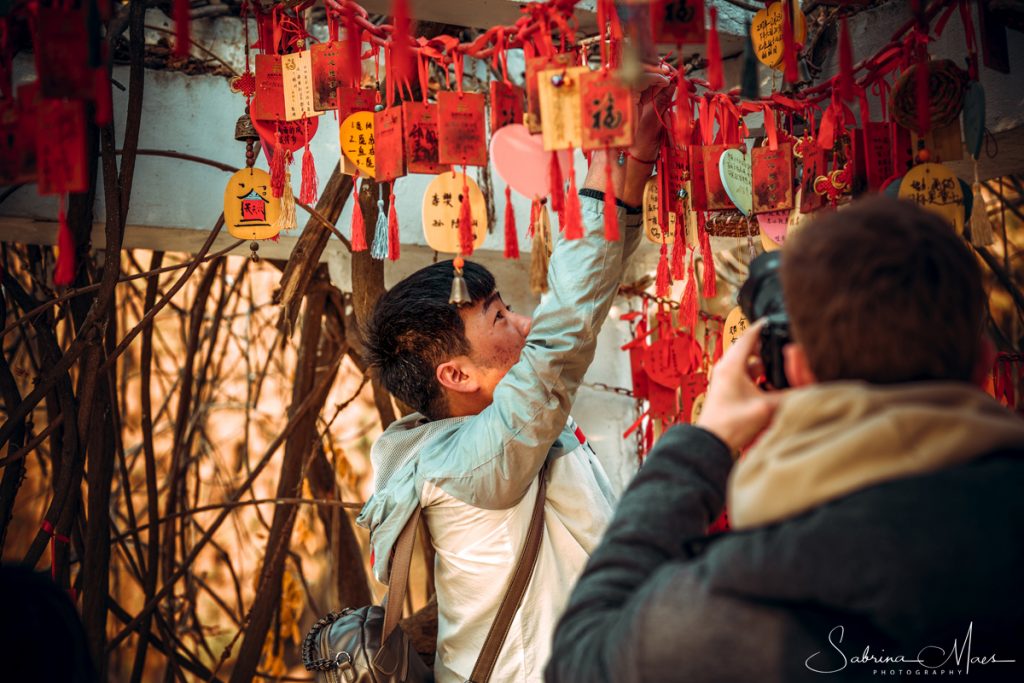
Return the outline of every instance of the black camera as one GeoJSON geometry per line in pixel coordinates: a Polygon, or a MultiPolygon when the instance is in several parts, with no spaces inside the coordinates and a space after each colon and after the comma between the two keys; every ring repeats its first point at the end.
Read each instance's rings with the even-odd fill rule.
{"type": "Polygon", "coordinates": [[[788,315],[786,311],[779,272],[781,257],[781,251],[765,252],[751,261],[748,278],[739,291],[738,302],[743,313],[751,323],[763,318],[767,321],[761,332],[760,344],[761,356],[767,380],[773,388],[782,389],[788,386],[784,368],[783,347],[791,341],[788,315]]]}

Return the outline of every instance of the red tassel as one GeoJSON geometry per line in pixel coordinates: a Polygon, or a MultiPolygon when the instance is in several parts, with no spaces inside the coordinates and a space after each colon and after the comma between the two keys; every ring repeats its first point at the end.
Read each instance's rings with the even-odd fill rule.
{"type": "Polygon", "coordinates": [[[915,74],[916,86],[915,96],[917,111],[917,121],[918,135],[924,137],[930,130],[930,93],[928,52],[926,46],[918,46],[918,61],[915,74]]]}
{"type": "Polygon", "coordinates": [[[677,218],[676,228],[677,232],[673,243],[673,247],[671,257],[671,272],[673,280],[679,281],[685,277],[685,263],[686,245],[685,234],[679,234],[685,232],[685,230],[680,231],[680,226],[684,226],[683,218],[680,214],[677,218]]]}
{"type": "Polygon", "coordinates": [[[271,175],[271,193],[273,197],[278,198],[283,195],[285,179],[286,153],[280,142],[279,135],[276,140],[270,163],[271,175]]]}
{"type": "Polygon", "coordinates": [[[667,243],[662,242],[657,270],[655,286],[655,294],[659,297],[665,297],[668,295],[671,282],[669,271],[669,266],[667,248],[667,243]]]}
{"type": "Polygon", "coordinates": [[[711,90],[718,91],[722,89],[724,82],[722,61],[718,30],[717,29],[717,10],[713,5],[710,9],[710,28],[707,34],[706,51],[708,84],[711,90]]]}
{"type": "Polygon", "coordinates": [[[581,208],[575,178],[573,155],[570,150],[568,174],[569,178],[569,188],[565,196],[563,221],[561,226],[566,239],[580,239],[584,236],[582,221],[581,208]]]}
{"type": "Polygon", "coordinates": [[[93,97],[95,105],[95,122],[97,126],[105,126],[109,124],[113,121],[113,111],[111,87],[106,66],[100,66],[93,70],[94,75],[93,88],[94,86],[93,97]]]}
{"type": "Polygon", "coordinates": [[[511,187],[506,184],[505,195],[505,200],[506,204],[504,217],[505,233],[505,242],[504,257],[508,259],[518,259],[520,255],[519,252],[518,235],[515,220],[515,214],[511,194],[511,187]]]}
{"type": "Polygon", "coordinates": [[[606,164],[606,184],[604,196],[604,231],[606,240],[611,241],[618,241],[620,237],[618,221],[615,190],[612,175],[611,156],[610,151],[606,156],[608,160],[606,164]]]}
{"type": "Polygon", "coordinates": [[[691,332],[695,329],[698,312],[698,305],[693,254],[691,251],[686,283],[680,305],[680,325],[689,328],[691,332]]]}
{"type": "Polygon", "coordinates": [[[561,214],[564,209],[564,185],[557,151],[552,151],[549,166],[549,183],[551,202],[551,207],[556,213],[561,214]]]}
{"type": "Polygon", "coordinates": [[[395,205],[394,182],[392,182],[392,190],[389,196],[388,221],[388,256],[389,260],[394,261],[398,259],[400,254],[399,233],[399,229],[395,205]]]}
{"type": "Polygon", "coordinates": [[[367,251],[368,247],[365,234],[365,224],[361,206],[358,182],[358,177],[353,182],[352,198],[353,202],[351,229],[351,248],[353,252],[367,251]]]}
{"type": "Polygon", "coordinates": [[[307,143],[304,151],[302,164],[300,193],[299,200],[308,205],[314,205],[318,199],[318,182],[313,155],[310,148],[307,143]]]}
{"type": "Polygon", "coordinates": [[[473,253],[473,238],[472,215],[469,197],[469,191],[466,173],[466,168],[464,165],[463,172],[463,178],[462,197],[460,205],[459,221],[458,225],[459,229],[459,236],[461,255],[468,256],[473,253]]]}
{"type": "Polygon", "coordinates": [[[793,24],[793,11],[792,0],[783,0],[784,4],[783,19],[783,50],[784,72],[784,80],[789,83],[795,83],[799,80],[799,76],[797,64],[797,48],[795,38],[795,32],[793,24]]]}
{"type": "Polygon", "coordinates": [[[690,140],[692,134],[693,122],[692,109],[693,105],[689,97],[689,92],[686,80],[681,73],[677,77],[677,93],[675,111],[675,139],[686,141],[690,140]]]}
{"type": "Polygon", "coordinates": [[[846,17],[842,16],[840,24],[839,51],[839,76],[838,81],[840,97],[845,101],[851,101],[855,98],[853,75],[853,52],[846,17]]]}
{"type": "Polygon", "coordinates": [[[175,59],[183,59],[189,57],[190,43],[190,4],[189,0],[174,0],[173,4],[172,13],[175,24],[175,43],[173,55],[175,59]]]}
{"type": "Polygon", "coordinates": [[[59,225],[57,242],[58,250],[58,255],[53,277],[55,286],[68,286],[74,281],[76,266],[76,244],[67,222],[64,206],[64,197],[61,195],[58,216],[59,225]]]}
{"type": "Polygon", "coordinates": [[[717,296],[717,274],[713,255],[710,244],[710,237],[704,226],[704,221],[700,219],[698,227],[701,256],[704,267],[703,272],[703,295],[706,300],[717,296]]]}

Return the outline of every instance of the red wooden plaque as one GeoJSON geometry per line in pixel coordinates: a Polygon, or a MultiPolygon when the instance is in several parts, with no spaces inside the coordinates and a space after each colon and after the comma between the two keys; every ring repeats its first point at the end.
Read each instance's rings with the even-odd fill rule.
{"type": "Polygon", "coordinates": [[[847,193],[857,197],[862,194],[868,189],[865,141],[864,129],[856,128],[849,131],[852,135],[852,141],[850,146],[852,179],[851,187],[847,193]]]}
{"type": "Polygon", "coordinates": [[[649,386],[648,399],[651,419],[661,420],[667,424],[674,424],[678,412],[678,391],[676,386],[667,387],[653,381],[649,386]]]}
{"type": "Polygon", "coordinates": [[[20,136],[18,134],[18,111],[17,102],[13,99],[0,100],[0,185],[13,185],[24,181],[19,179],[20,136]]]}
{"type": "Polygon", "coordinates": [[[893,175],[902,175],[906,173],[912,163],[913,153],[911,134],[909,130],[897,124],[889,124],[891,129],[891,133],[893,164],[893,175]]]}
{"type": "Polygon", "coordinates": [[[505,125],[523,123],[524,93],[522,88],[513,84],[497,80],[490,82],[490,122],[492,134],[505,125]]]}
{"type": "Polygon", "coordinates": [[[666,387],[676,387],[681,378],[681,374],[678,369],[675,360],[673,336],[667,336],[654,342],[647,347],[643,362],[643,366],[648,376],[653,382],[666,387]]]}
{"type": "Polygon", "coordinates": [[[654,14],[653,23],[656,28],[656,40],[661,43],[673,43],[679,45],[686,43],[703,43],[705,39],[705,29],[704,0],[666,0],[651,7],[654,14]],[[661,15],[657,16],[660,9],[661,15]]]}
{"type": "Polygon", "coordinates": [[[763,145],[755,147],[751,150],[753,200],[752,212],[756,214],[793,208],[793,178],[792,147],[791,143],[780,143],[775,151],[763,145]]]}
{"type": "Polygon", "coordinates": [[[704,174],[705,186],[707,193],[707,209],[714,210],[736,209],[735,205],[726,192],[719,171],[719,161],[725,149],[738,147],[734,145],[711,145],[703,147],[704,174]]]}
{"type": "Polygon", "coordinates": [[[864,140],[866,175],[869,190],[876,191],[881,190],[883,183],[894,174],[893,159],[890,136],[889,124],[882,122],[865,122],[864,127],[864,140]]]}
{"type": "Polygon", "coordinates": [[[252,119],[257,120],[285,120],[285,112],[281,58],[277,55],[263,54],[256,54],[255,59],[256,90],[253,103],[253,112],[252,119]]]}
{"type": "Polygon", "coordinates": [[[337,95],[337,89],[342,85],[343,67],[343,43],[339,41],[313,44],[310,49],[311,59],[314,107],[316,111],[324,111],[338,108],[337,95]]]}
{"type": "Polygon", "coordinates": [[[344,86],[337,89],[338,122],[343,122],[353,113],[364,111],[374,111],[377,99],[377,90],[370,88],[357,88],[344,86]]]}
{"type": "Polygon", "coordinates": [[[485,97],[478,93],[463,93],[445,91],[438,93],[439,163],[481,166],[487,164],[487,149],[485,135],[485,97]]]}
{"type": "Polygon", "coordinates": [[[38,192],[43,195],[83,192],[88,189],[85,106],[83,100],[42,99],[36,109],[36,123],[39,129],[47,134],[37,136],[38,192]]]}
{"type": "Polygon", "coordinates": [[[448,170],[450,166],[439,164],[438,159],[438,108],[436,104],[410,101],[403,103],[404,131],[407,171],[411,173],[419,173],[436,175],[448,170]]]}
{"type": "Polygon", "coordinates": [[[34,43],[37,73],[43,97],[50,98],[63,98],[90,99],[93,95],[93,76],[89,58],[88,39],[84,9],[63,9],[39,6],[36,24],[36,35],[34,43]]]}
{"type": "Polygon", "coordinates": [[[609,73],[601,70],[584,73],[580,77],[581,131],[581,148],[586,151],[607,148],[627,147],[633,143],[633,129],[632,120],[634,107],[631,90],[609,73]]]}
{"type": "Polygon", "coordinates": [[[36,101],[39,91],[38,81],[18,86],[18,100],[8,99],[0,103],[0,184],[9,185],[36,182],[36,124],[35,113],[36,101]]]}
{"type": "Polygon", "coordinates": [[[375,177],[376,181],[390,181],[405,175],[406,169],[401,106],[396,106],[374,113],[375,144],[374,153],[376,166],[375,177]]]}
{"type": "Polygon", "coordinates": [[[807,145],[804,152],[801,185],[801,201],[799,209],[801,213],[810,213],[823,207],[825,203],[825,197],[816,193],[814,189],[814,184],[817,176],[826,175],[828,170],[826,162],[825,150],[815,145],[807,145]]]}

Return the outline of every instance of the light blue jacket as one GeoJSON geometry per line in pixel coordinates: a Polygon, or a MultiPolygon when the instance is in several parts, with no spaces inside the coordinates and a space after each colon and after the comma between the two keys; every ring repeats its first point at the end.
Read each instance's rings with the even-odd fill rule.
{"type": "Polygon", "coordinates": [[[566,423],[579,385],[594,356],[597,337],[617,291],[626,258],[638,247],[642,216],[617,209],[622,239],[612,243],[604,238],[603,200],[580,196],[585,237],[568,241],[557,234],[548,272],[549,289],[535,311],[532,328],[520,358],[495,388],[492,404],[475,416],[428,421],[421,415],[413,414],[391,425],[373,447],[376,489],[356,521],[370,530],[375,574],[382,582],[388,577],[390,552],[400,532],[420,501],[425,482],[429,481],[457,499],[479,508],[501,510],[519,503],[547,458],[570,452],[581,444],[566,423]]]}

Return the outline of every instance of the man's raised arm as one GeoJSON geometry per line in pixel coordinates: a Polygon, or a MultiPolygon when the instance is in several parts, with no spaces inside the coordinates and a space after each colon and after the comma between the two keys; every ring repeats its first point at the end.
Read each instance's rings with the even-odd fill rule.
{"type": "Polygon", "coordinates": [[[447,461],[457,465],[458,473],[421,472],[449,494],[475,506],[496,509],[511,507],[522,497],[539,470],[567,420],[578,387],[594,356],[597,336],[618,289],[626,257],[631,254],[640,240],[641,204],[644,185],[654,165],[643,161],[656,158],[662,134],[660,114],[667,107],[669,90],[665,78],[656,75],[641,97],[635,140],[624,165],[618,164],[614,153],[593,152],[588,173],[580,199],[584,236],[575,240],[556,238],[548,273],[550,289],[535,311],[534,322],[519,360],[496,387],[492,405],[468,420],[472,423],[432,446],[453,453],[447,461]],[[604,200],[591,195],[604,191],[609,164],[618,201],[617,215],[623,239],[608,242],[604,236],[604,200]]]}

